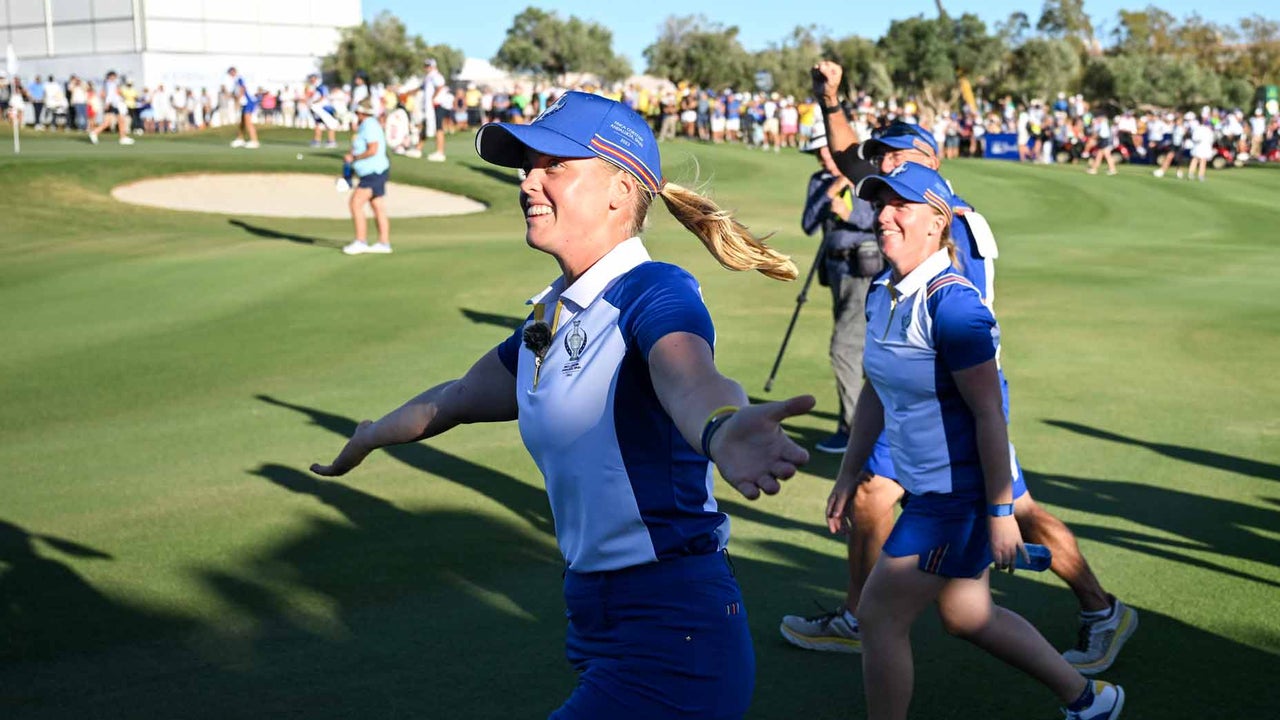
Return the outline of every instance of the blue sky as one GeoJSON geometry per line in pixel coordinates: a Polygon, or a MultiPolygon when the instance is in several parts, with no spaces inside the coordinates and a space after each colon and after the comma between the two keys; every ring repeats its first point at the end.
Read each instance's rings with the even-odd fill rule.
{"type": "MultiPolygon", "coordinates": [[[[642,50],[656,39],[660,23],[669,15],[703,14],[716,22],[740,27],[740,37],[747,50],[758,50],[783,39],[796,25],[817,24],[835,36],[855,34],[873,38],[882,35],[893,19],[923,14],[931,16],[937,12],[934,0],[894,0],[885,3],[849,2],[789,2],[785,0],[735,0],[717,3],[704,0],[651,0],[647,3],[589,0],[489,0],[476,6],[454,0],[362,0],[367,19],[386,9],[404,20],[411,33],[422,35],[430,43],[444,42],[460,48],[470,57],[490,58],[501,43],[513,16],[530,5],[597,22],[613,30],[615,49],[628,57],[637,71],[643,70],[642,50]]],[[[1234,24],[1241,18],[1255,13],[1280,20],[1275,0],[1085,0],[1086,10],[1104,34],[1114,27],[1118,9],[1141,9],[1152,3],[1181,19],[1194,11],[1209,21],[1234,24]]],[[[1019,9],[1031,16],[1033,25],[1041,9],[1040,0],[942,0],[949,14],[974,12],[991,26],[1019,9]]]]}

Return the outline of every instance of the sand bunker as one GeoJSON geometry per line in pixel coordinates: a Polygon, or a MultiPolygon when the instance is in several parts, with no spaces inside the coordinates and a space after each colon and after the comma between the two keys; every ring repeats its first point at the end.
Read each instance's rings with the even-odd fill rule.
{"type": "MultiPolygon", "coordinates": [[[[296,218],[349,219],[348,193],[335,191],[335,176],[295,173],[248,173],[242,174],[197,174],[153,178],[115,187],[111,193],[114,198],[125,203],[177,210],[220,214],[296,218]]],[[[391,182],[387,188],[386,203],[391,217],[400,218],[466,214],[486,210],[486,205],[468,198],[428,189],[391,182]]]]}

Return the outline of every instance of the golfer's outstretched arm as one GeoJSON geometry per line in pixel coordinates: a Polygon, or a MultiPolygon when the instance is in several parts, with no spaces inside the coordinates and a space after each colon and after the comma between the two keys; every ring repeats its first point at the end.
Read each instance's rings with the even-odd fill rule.
{"type": "Polygon", "coordinates": [[[443,383],[427,390],[377,421],[364,420],[358,425],[354,434],[331,465],[312,464],[311,470],[317,474],[331,476],[343,475],[361,463],[373,450],[391,445],[408,443],[438,435],[460,424],[516,420],[518,410],[515,391],[515,378],[503,364],[495,348],[481,358],[462,378],[443,383]]]}
{"type": "Polygon", "coordinates": [[[797,467],[808,461],[808,453],[787,437],[779,425],[785,418],[806,413],[814,406],[812,396],[800,396],[784,401],[752,405],[739,383],[721,374],[715,366],[710,346],[701,336],[686,332],[672,332],[657,341],[648,355],[650,374],[656,395],[686,441],[697,450],[701,448],[703,432],[710,413],[725,406],[740,407],[712,438],[711,457],[723,477],[748,499],[754,499],[762,493],[775,494],[780,488],[779,481],[792,477],[797,467]]]}

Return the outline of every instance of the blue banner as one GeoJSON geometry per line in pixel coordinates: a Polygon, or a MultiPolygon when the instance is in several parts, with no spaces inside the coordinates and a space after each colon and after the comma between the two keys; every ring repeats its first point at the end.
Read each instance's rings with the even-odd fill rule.
{"type": "Polygon", "coordinates": [[[989,133],[984,136],[984,157],[990,159],[996,159],[1018,161],[1019,157],[1017,142],[1017,135],[1012,133],[989,133]]]}

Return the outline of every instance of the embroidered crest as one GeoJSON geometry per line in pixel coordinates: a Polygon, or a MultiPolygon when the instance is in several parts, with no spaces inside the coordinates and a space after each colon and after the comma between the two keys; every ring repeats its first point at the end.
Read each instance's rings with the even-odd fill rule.
{"type": "Polygon", "coordinates": [[[531,122],[533,123],[537,123],[549,117],[560,110],[564,107],[567,94],[562,94],[553,104],[548,107],[531,122]]]}
{"type": "Polygon", "coordinates": [[[570,332],[565,336],[564,345],[569,357],[570,362],[577,362],[581,357],[588,342],[588,335],[580,328],[581,322],[575,319],[570,332]]]}

